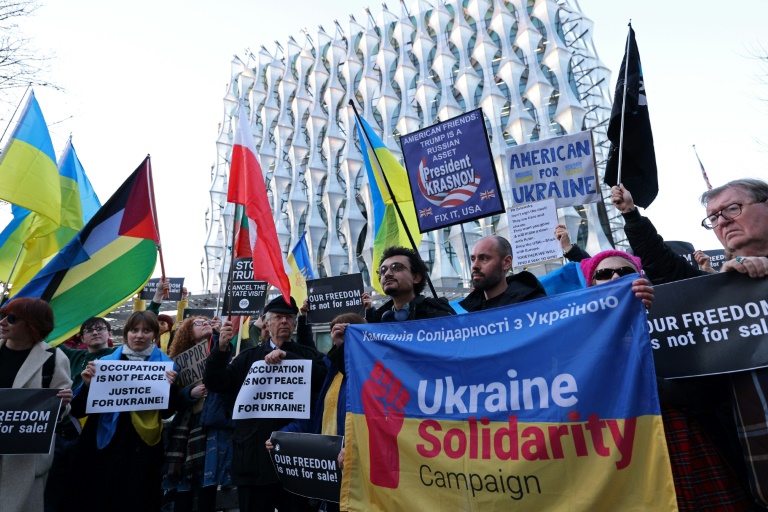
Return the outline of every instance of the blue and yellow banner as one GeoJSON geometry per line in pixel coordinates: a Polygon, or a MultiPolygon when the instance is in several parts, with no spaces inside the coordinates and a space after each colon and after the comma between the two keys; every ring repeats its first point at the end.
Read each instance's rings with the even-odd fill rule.
{"type": "Polygon", "coordinates": [[[348,326],[345,344],[346,369],[349,385],[346,425],[346,450],[340,509],[353,511],[432,510],[491,511],[524,510],[570,511],[579,510],[676,510],[676,499],[661,417],[648,329],[642,304],[631,292],[631,276],[609,284],[497,309],[434,320],[348,326]]]}

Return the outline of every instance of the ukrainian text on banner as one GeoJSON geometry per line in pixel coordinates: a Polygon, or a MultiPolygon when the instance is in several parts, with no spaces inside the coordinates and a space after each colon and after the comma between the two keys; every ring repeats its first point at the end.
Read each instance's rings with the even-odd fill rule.
{"type": "Polygon", "coordinates": [[[404,136],[400,140],[421,233],[503,212],[504,208],[481,108],[404,136]]]}
{"type": "Polygon", "coordinates": [[[600,201],[599,185],[597,180],[594,150],[591,131],[584,131],[569,135],[511,147],[507,149],[506,159],[513,206],[551,198],[555,198],[557,208],[575,206],[600,201]]]}
{"type": "Polygon", "coordinates": [[[433,320],[349,326],[346,331],[345,354],[348,385],[345,462],[341,500],[341,510],[463,510],[506,511],[518,506],[523,510],[676,510],[676,501],[657,394],[648,329],[642,304],[631,292],[631,276],[609,284],[498,309],[433,320]]]}

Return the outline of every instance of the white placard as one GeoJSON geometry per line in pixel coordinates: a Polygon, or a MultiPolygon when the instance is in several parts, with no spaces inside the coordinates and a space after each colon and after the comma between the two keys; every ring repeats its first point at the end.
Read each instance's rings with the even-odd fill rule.
{"type": "Polygon", "coordinates": [[[263,418],[281,418],[306,419],[310,417],[311,383],[311,372],[312,360],[285,360],[279,364],[268,364],[263,360],[254,362],[238,394],[233,413],[233,419],[263,418]]]}
{"type": "Polygon", "coordinates": [[[594,149],[590,130],[510,147],[506,151],[506,165],[511,192],[511,203],[517,205],[540,201],[550,198],[555,199],[558,208],[574,206],[600,201],[599,182],[596,172],[594,149]]]}
{"type": "Polygon", "coordinates": [[[558,224],[557,213],[554,198],[513,208],[508,208],[507,212],[509,221],[510,237],[512,244],[514,267],[522,267],[562,258],[563,254],[560,244],[554,236],[554,231],[558,224]]]}
{"type": "Polygon", "coordinates": [[[165,362],[102,360],[96,360],[96,373],[90,384],[86,414],[96,413],[167,409],[169,405],[170,385],[165,375],[166,371],[173,369],[173,362],[165,362]]]}

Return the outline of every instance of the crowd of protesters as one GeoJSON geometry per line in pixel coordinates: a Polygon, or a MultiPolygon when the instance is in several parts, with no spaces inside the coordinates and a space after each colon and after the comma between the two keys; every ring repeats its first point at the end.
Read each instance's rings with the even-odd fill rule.
{"type": "MultiPolygon", "coordinates": [[[[306,316],[308,305],[278,297],[268,303],[250,330],[249,342],[238,355],[232,342],[236,335],[234,322],[197,316],[181,320],[187,297],[184,289],[176,320],[159,312],[167,282],[162,282],[148,307],[138,301],[124,328],[124,344],[112,347],[110,322],[100,317],[85,320],[79,333],[59,348],[50,348],[44,341],[55,323],[49,304],[37,299],[15,299],[0,307],[0,388],[57,388],[62,402],[52,451],[41,455],[0,455],[0,511],[65,511],[91,506],[106,510],[215,511],[218,489],[236,487],[241,511],[269,511],[339,510],[338,502],[321,504],[283,490],[270,458],[272,432],[280,431],[344,435],[347,385],[344,351],[345,332],[349,324],[396,322],[444,317],[457,314],[446,299],[424,296],[429,270],[416,250],[390,246],[377,263],[376,274],[387,301],[375,309],[371,295],[363,294],[364,315],[344,314],[330,322],[332,346],[326,355],[317,350],[306,316]],[[162,410],[86,414],[91,384],[97,376],[97,360],[165,362],[195,347],[202,347],[206,354],[204,375],[196,382],[178,385],[179,366],[164,375],[170,385],[169,406],[162,410]],[[308,419],[232,419],[233,403],[254,361],[276,364],[293,359],[311,360],[312,416],[308,419]],[[85,495],[80,484],[89,486],[85,495]]],[[[742,421],[746,417],[768,417],[765,401],[747,401],[745,396],[764,396],[768,370],[755,370],[726,375],[658,382],[659,398],[679,510],[750,510],[768,507],[764,441],[766,426],[742,421]],[[744,414],[749,407],[759,409],[754,415],[744,414]]],[[[696,267],[673,251],[634,205],[630,191],[620,185],[611,189],[611,200],[624,217],[626,235],[633,252],[605,251],[592,256],[571,241],[570,232],[561,224],[553,234],[562,244],[564,257],[579,263],[587,286],[597,286],[626,275],[635,275],[631,291],[650,309],[654,300],[654,285],[713,273],[707,254],[695,252],[696,267]]],[[[720,272],[740,272],[758,280],[768,276],[768,182],[743,178],[706,192],[701,201],[707,212],[701,226],[714,231],[728,258],[720,272]]],[[[480,238],[471,251],[472,292],[458,304],[469,312],[503,307],[547,296],[536,276],[523,270],[512,275],[513,251],[504,236],[480,238]]],[[[339,467],[344,468],[344,449],[338,455],[339,467]]]]}

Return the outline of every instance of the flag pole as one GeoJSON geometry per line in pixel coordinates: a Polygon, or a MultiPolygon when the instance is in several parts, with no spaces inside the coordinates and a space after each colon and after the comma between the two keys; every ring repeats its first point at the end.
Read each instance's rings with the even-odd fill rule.
{"type": "Polygon", "coordinates": [[[0,304],[5,302],[6,298],[6,294],[8,291],[8,285],[11,279],[16,267],[25,244],[19,246],[19,250],[16,257],[10,273],[7,280],[3,285],[3,289],[2,296],[0,296],[0,304]]]}
{"type": "Polygon", "coordinates": [[[24,92],[20,101],[9,120],[9,121],[0,137],[0,142],[3,140],[19,108],[24,101],[25,96],[26,97],[27,93],[31,87],[32,82],[30,82],[24,92]]]}
{"type": "Polygon", "coordinates": [[[236,206],[233,216],[232,233],[230,249],[230,266],[228,274],[227,284],[225,294],[225,299],[227,306],[228,313],[227,317],[227,321],[231,321],[231,288],[234,269],[235,257],[235,252],[234,250],[236,238],[237,208],[236,206]]]}
{"type": "Polygon", "coordinates": [[[620,131],[619,152],[619,156],[616,185],[621,185],[623,150],[624,128],[626,102],[628,69],[630,61],[629,53],[631,37],[631,20],[630,18],[625,55],[625,65],[623,94],[622,107],[620,131]]]}
{"type": "Polygon", "coordinates": [[[471,260],[465,231],[464,227],[464,223],[461,223],[460,226],[463,244],[466,264],[467,274],[467,287],[471,287],[472,277],[471,260]]]}
{"type": "MultiPolygon", "coordinates": [[[[164,265],[164,261],[162,249],[162,245],[160,241],[160,233],[155,200],[153,179],[150,154],[148,154],[146,158],[150,201],[150,207],[156,231],[156,236],[158,241],[156,245],[159,257],[161,269],[161,283],[166,280],[166,275],[164,265]]],[[[164,296],[167,300],[169,296],[168,290],[164,290],[164,296]]]]}
{"type": "Polygon", "coordinates": [[[699,156],[697,152],[694,144],[692,146],[694,150],[696,157],[701,169],[703,177],[709,190],[712,190],[712,186],[708,178],[707,174],[699,156]]]}
{"type": "MultiPolygon", "coordinates": [[[[373,155],[379,168],[386,187],[397,213],[401,223],[408,237],[410,243],[414,251],[418,253],[418,249],[405,221],[404,217],[384,171],[383,167],[381,164],[375,151],[372,151],[373,155]]],[[[434,298],[438,298],[436,291],[428,274],[423,277],[425,277],[434,298]]],[[[358,125],[362,125],[360,116],[352,99],[348,103],[352,107],[358,123],[358,125]]],[[[361,130],[367,140],[368,147],[373,148],[365,129],[361,130]]]]}

